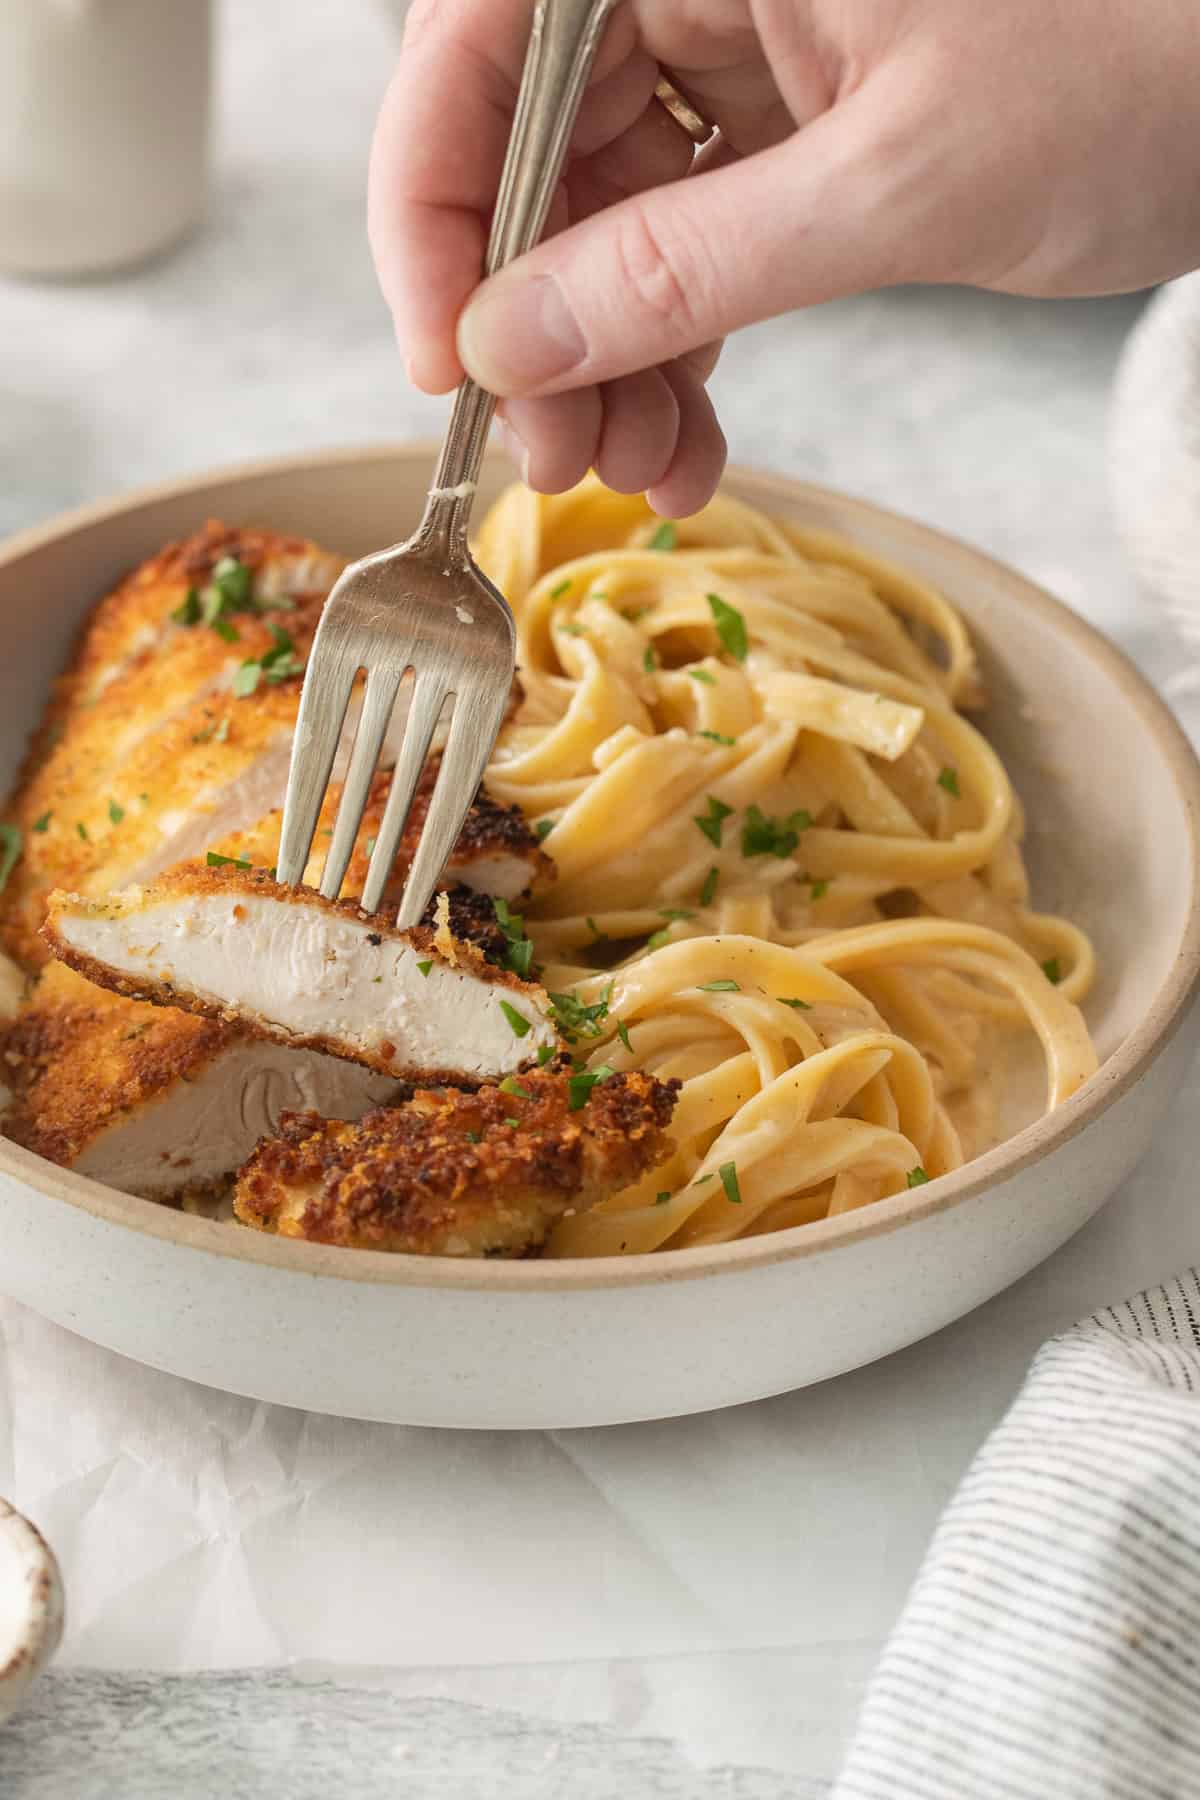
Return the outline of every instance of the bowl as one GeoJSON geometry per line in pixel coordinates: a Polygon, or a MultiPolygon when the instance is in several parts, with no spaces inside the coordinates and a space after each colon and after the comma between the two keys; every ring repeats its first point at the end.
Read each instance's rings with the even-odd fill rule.
{"type": "MultiPolygon", "coordinates": [[[[122,1194],[0,1142],[0,1288],[81,1335],[158,1368],[258,1399],[374,1420],[486,1429],[587,1426],[699,1412],[813,1383],[886,1355],[965,1314],[1051,1254],[1099,1208],[1141,1156],[1197,1045],[1200,920],[1197,903],[1200,767],[1170,713],[1125,658],[1072,612],[1020,576],[965,545],[866,503],[773,475],[732,470],[729,490],[772,513],[841,533],[943,588],[968,618],[991,696],[983,726],[1007,763],[1030,818],[1029,857],[1038,903],[1075,916],[1095,937],[1101,970],[1088,1010],[1103,1066],[1069,1103],[957,1172],[859,1211],[769,1236],[641,1258],[518,1262],[439,1260],[303,1245],[180,1213],[122,1194]]],[[[9,698],[0,721],[0,776],[10,773],[81,618],[130,565],[211,515],[306,534],[352,554],[396,540],[416,518],[434,458],[430,445],[320,453],[182,480],[88,508],[26,533],[0,549],[0,659],[9,698]]],[[[501,458],[488,458],[481,499],[486,503],[509,476],[501,458]]]]}
{"type": "Polygon", "coordinates": [[[57,1561],[36,1527],[0,1498],[0,1724],[19,1708],[34,1681],[58,1648],[63,1628],[63,1592],[57,1561]]]}

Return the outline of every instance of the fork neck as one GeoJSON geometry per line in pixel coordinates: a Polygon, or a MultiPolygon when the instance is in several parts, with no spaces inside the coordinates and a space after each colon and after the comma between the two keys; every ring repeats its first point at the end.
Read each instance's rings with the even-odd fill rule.
{"type": "Polygon", "coordinates": [[[496,402],[494,397],[468,378],[458,388],[416,539],[424,548],[443,550],[450,564],[465,564],[469,559],[468,530],[477,482],[496,402]]]}

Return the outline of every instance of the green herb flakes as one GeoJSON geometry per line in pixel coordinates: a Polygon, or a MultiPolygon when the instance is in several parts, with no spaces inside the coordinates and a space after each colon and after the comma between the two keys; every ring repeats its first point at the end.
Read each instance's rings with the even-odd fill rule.
{"type": "Polygon", "coordinates": [[[0,823],[0,892],[4,889],[21,856],[23,844],[22,832],[17,825],[0,823]]]}
{"type": "Polygon", "coordinates": [[[709,871],[701,888],[699,897],[701,906],[707,907],[711,905],[715,899],[719,877],[719,869],[714,866],[709,871]]]}
{"type": "Polygon", "coordinates": [[[48,829],[53,816],[52,811],[47,811],[40,816],[32,825],[32,830],[37,833],[44,834],[48,829]]]}
{"type": "Polygon", "coordinates": [[[672,1199],[672,1194],[670,1190],[658,1191],[655,1200],[655,1206],[661,1206],[666,1204],[672,1199]]]}
{"type": "Polygon", "coordinates": [[[467,1130],[464,1135],[467,1141],[476,1145],[482,1143],[482,1138],[479,1132],[471,1130],[467,1130]]]}
{"type": "Polygon", "coordinates": [[[724,747],[733,747],[737,741],[735,737],[712,730],[705,729],[698,732],[698,736],[724,747]]]}
{"type": "Polygon", "coordinates": [[[658,665],[654,647],[648,646],[644,652],[642,666],[645,673],[649,674],[655,672],[658,665]]]}
{"type": "Polygon", "coordinates": [[[737,661],[744,661],[748,653],[748,635],[743,615],[715,594],[708,594],[706,598],[720,639],[726,652],[737,661]]]}
{"type": "Polygon", "coordinates": [[[937,784],[954,798],[960,798],[960,788],[957,770],[951,766],[946,766],[941,769],[937,777],[937,784]]]}
{"type": "Polygon", "coordinates": [[[735,1161],[728,1161],[719,1166],[718,1172],[727,1200],[734,1204],[741,1204],[742,1202],[735,1161]]]}
{"type": "Polygon", "coordinates": [[[798,997],[774,996],[779,1003],[797,1010],[812,1010],[812,1004],[798,997]]]}
{"type": "Polygon", "coordinates": [[[218,867],[231,866],[239,870],[248,871],[252,868],[251,860],[221,854],[209,850],[206,855],[206,862],[208,867],[218,867]]]}
{"type": "Polygon", "coordinates": [[[633,1052],[628,1028],[624,1020],[617,1019],[616,1024],[616,1034],[624,1047],[631,1055],[633,1052]]]}
{"type": "Polygon", "coordinates": [[[550,993],[551,1015],[554,1023],[569,1043],[579,1037],[595,1038],[602,1035],[602,1022],[608,1015],[613,985],[610,980],[595,1003],[586,1006],[574,993],[550,993]]]}
{"type": "Polygon", "coordinates": [[[669,942],[669,928],[663,928],[656,931],[648,937],[645,948],[649,951],[655,951],[663,947],[669,942]]]}
{"type": "Polygon", "coordinates": [[[708,992],[740,992],[740,987],[738,981],[731,979],[716,979],[699,985],[699,991],[708,992]]]}
{"type": "Polygon", "coordinates": [[[655,529],[648,542],[648,548],[655,551],[670,552],[676,548],[678,540],[678,534],[676,525],[673,521],[663,520],[655,529]]]}
{"type": "Polygon", "coordinates": [[[615,1072],[609,1065],[602,1065],[594,1071],[577,1071],[568,1078],[568,1106],[570,1111],[581,1110],[587,1103],[595,1086],[611,1078],[615,1072]]]}
{"type": "Polygon", "coordinates": [[[499,1090],[507,1094],[512,1095],[528,1100],[534,1097],[530,1091],[519,1084],[514,1077],[509,1076],[503,1079],[499,1084],[499,1090]]]}
{"type": "Polygon", "coordinates": [[[906,1177],[906,1185],[909,1190],[929,1182],[930,1177],[925,1169],[920,1164],[908,1171],[906,1177]]]}
{"type": "Polygon", "coordinates": [[[422,977],[428,978],[433,964],[431,959],[424,959],[417,962],[417,967],[422,977]]]}
{"type": "Polygon", "coordinates": [[[781,819],[767,816],[753,803],[747,808],[741,836],[741,854],[747,858],[768,854],[784,860],[792,855],[798,846],[800,834],[812,825],[811,815],[801,808],[781,819]]]}
{"type": "Polygon", "coordinates": [[[810,887],[811,899],[814,903],[822,899],[828,893],[830,882],[826,879],[810,880],[810,887]]]}
{"type": "Polygon", "coordinates": [[[572,578],[565,578],[556,585],[550,592],[550,597],[553,601],[559,599],[569,591],[573,584],[572,578]]]}
{"type": "Polygon", "coordinates": [[[89,834],[85,823],[81,821],[76,823],[76,831],[80,839],[85,842],[90,842],[89,834]]]}
{"type": "Polygon", "coordinates": [[[537,1054],[537,1063],[539,1067],[545,1067],[554,1057],[556,1053],[554,1047],[549,1045],[543,1045],[539,1047],[537,1054]]]}
{"type": "Polygon", "coordinates": [[[721,847],[724,820],[733,814],[733,807],[709,795],[707,799],[707,809],[704,815],[694,816],[693,821],[714,846],[721,847]]]}
{"type": "Polygon", "coordinates": [[[1051,957],[1042,963],[1041,967],[1048,980],[1055,985],[1059,984],[1063,977],[1059,957],[1051,957]]]}
{"type": "Polygon", "coordinates": [[[536,837],[540,843],[547,837],[554,828],[556,820],[545,818],[536,822],[535,829],[536,837]]]}
{"type": "Polygon", "coordinates": [[[710,686],[716,685],[716,678],[712,672],[703,668],[693,668],[686,671],[693,680],[703,685],[710,686]]]}
{"type": "Polygon", "coordinates": [[[194,587],[188,589],[183,602],[171,612],[170,619],[182,626],[191,627],[199,623],[201,618],[201,607],[199,592],[194,587]]]}
{"type": "Polygon", "coordinates": [[[525,1037],[531,1029],[531,1021],[505,1000],[500,1000],[499,1005],[502,1012],[515,1036],[520,1039],[525,1037]]]}
{"type": "Polygon", "coordinates": [[[125,817],[125,809],[114,800],[110,799],[108,806],[108,815],[111,822],[114,826],[120,825],[125,817]]]}

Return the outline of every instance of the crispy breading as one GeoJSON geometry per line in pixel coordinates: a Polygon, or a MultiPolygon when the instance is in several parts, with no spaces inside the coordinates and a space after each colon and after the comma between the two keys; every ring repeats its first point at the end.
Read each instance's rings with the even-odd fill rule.
{"type": "Polygon", "coordinates": [[[167,847],[166,861],[176,861],[204,847],[206,825],[227,793],[274,747],[277,755],[264,791],[249,791],[238,824],[250,825],[274,802],[284,782],[299,690],[298,676],[280,684],[261,679],[253,695],[236,699],[230,687],[241,664],[270,654],[285,630],[302,661],[339,560],[301,539],[260,532],[231,532],[215,524],[141,567],[93,612],[68,673],[58,681],[20,780],[2,815],[22,831],[23,852],[0,899],[0,941],[24,967],[37,967],[45,956],[37,937],[48,893],[57,885],[98,894],[149,872],[165,831],[194,816],[194,842],[167,847]],[[235,612],[222,622],[232,641],[202,623],[185,625],[171,619],[192,587],[201,590],[222,558],[233,555],[250,571],[256,610],[235,612]],[[317,584],[303,590],[291,585],[294,578],[317,584]]]}
{"type": "Polygon", "coordinates": [[[51,963],[42,971],[34,989],[3,1037],[3,1078],[14,1099],[4,1118],[4,1135],[53,1162],[70,1167],[84,1149],[112,1125],[180,1081],[187,1081],[240,1035],[231,1025],[148,1004],[140,1004],[98,987],[61,963],[51,963]]]}
{"type": "Polygon", "coordinates": [[[424,1255],[518,1257],[540,1248],[554,1223],[570,1209],[583,1210],[626,1187],[665,1159],[674,1147],[666,1134],[679,1087],[633,1071],[595,1084],[585,1102],[573,1110],[571,1076],[547,1070],[473,1093],[418,1091],[407,1104],[367,1114],[357,1125],[301,1114],[285,1115],[279,1137],[263,1142],[237,1178],[234,1209],[241,1222],[267,1231],[327,1244],[424,1255]]]}
{"type": "Polygon", "coordinates": [[[331,901],[310,890],[283,887],[266,870],[188,865],[170,871],[157,882],[93,901],[55,891],[42,934],[53,954],[94,982],[120,993],[236,1023],[258,1036],[347,1058],[397,1079],[469,1083],[524,1068],[544,1045],[558,1045],[543,989],[488,961],[472,943],[422,926],[400,932],[391,913],[364,914],[353,901],[331,901]]]}

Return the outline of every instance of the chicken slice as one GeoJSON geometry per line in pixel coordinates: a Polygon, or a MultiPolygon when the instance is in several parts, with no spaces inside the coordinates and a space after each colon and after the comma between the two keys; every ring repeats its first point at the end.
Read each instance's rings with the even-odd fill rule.
{"type": "Polygon", "coordinates": [[[276,1234],[336,1245],[424,1255],[517,1257],[541,1247],[554,1223],[569,1210],[583,1210],[632,1183],[671,1154],[667,1129],[679,1087],[633,1071],[596,1084],[584,1100],[574,1076],[546,1071],[472,1093],[418,1091],[405,1105],[371,1113],[357,1125],[308,1113],[286,1116],[278,1137],[261,1144],[237,1179],[234,1208],[241,1222],[276,1234]]]}
{"type": "Polygon", "coordinates": [[[284,888],[263,871],[231,867],[178,868],[156,883],[95,901],[60,893],[52,895],[43,936],[54,954],[102,987],[244,1025],[255,1034],[349,1058],[400,1080],[478,1082],[515,1073],[559,1046],[544,990],[487,962],[475,946],[424,926],[400,933],[386,914],[364,915],[350,902],[329,902],[310,890],[284,888]]]}
{"type": "Polygon", "coordinates": [[[213,1190],[245,1161],[260,1138],[277,1130],[283,1113],[303,1107],[354,1119],[396,1095],[398,1085],[390,1078],[340,1059],[253,1039],[226,1024],[171,1009],[137,1003],[93,985],[61,963],[49,963],[4,1035],[1,1074],[13,1099],[2,1123],[5,1136],[47,1159],[132,1194],[160,1201],[213,1190]]]}

